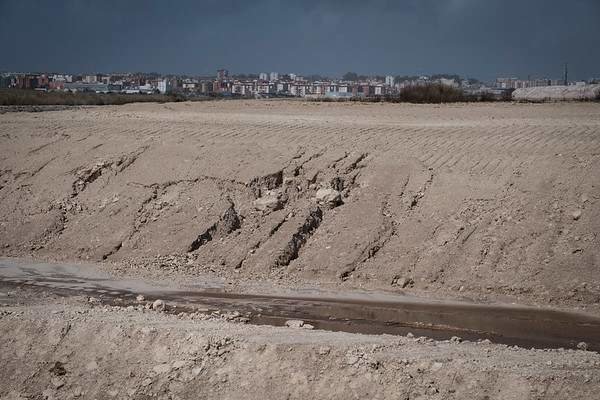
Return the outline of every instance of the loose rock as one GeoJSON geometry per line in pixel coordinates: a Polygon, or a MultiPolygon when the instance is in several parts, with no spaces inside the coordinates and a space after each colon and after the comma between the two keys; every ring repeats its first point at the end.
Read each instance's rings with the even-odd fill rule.
{"type": "Polygon", "coordinates": [[[286,320],[285,326],[289,327],[290,328],[296,328],[294,329],[302,328],[304,325],[304,321],[300,320],[288,320],[287,322],[286,320]]]}
{"type": "Polygon", "coordinates": [[[588,347],[587,343],[585,342],[579,342],[577,345],[577,349],[585,351],[587,351],[588,347]]]}
{"type": "Polygon", "coordinates": [[[152,309],[156,311],[163,311],[166,309],[166,305],[163,300],[158,299],[154,301],[152,305],[152,309]]]}
{"type": "Polygon", "coordinates": [[[333,208],[343,204],[341,194],[339,191],[329,188],[322,188],[317,191],[315,196],[316,202],[327,205],[329,208],[333,208]]]}
{"type": "Polygon", "coordinates": [[[64,379],[55,377],[51,379],[51,382],[54,387],[54,388],[58,389],[65,385],[65,383],[64,379]]]}
{"type": "Polygon", "coordinates": [[[268,195],[264,196],[257,199],[253,201],[254,208],[260,211],[275,211],[283,208],[283,202],[277,195],[273,194],[268,195]]]}
{"type": "Polygon", "coordinates": [[[405,288],[414,285],[414,282],[412,278],[402,277],[397,276],[393,279],[392,284],[392,285],[397,286],[401,288],[405,288]]]}

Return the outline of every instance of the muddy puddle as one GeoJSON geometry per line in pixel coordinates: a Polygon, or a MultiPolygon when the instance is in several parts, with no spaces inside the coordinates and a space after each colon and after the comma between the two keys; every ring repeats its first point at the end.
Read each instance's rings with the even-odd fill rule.
{"type": "Polygon", "coordinates": [[[33,266],[11,265],[3,261],[0,265],[0,280],[5,284],[41,287],[59,292],[63,295],[85,295],[98,297],[106,303],[134,304],[136,295],[143,294],[147,300],[162,299],[170,306],[171,312],[192,311],[200,309],[238,312],[250,315],[250,324],[282,326],[289,319],[303,320],[318,329],[368,334],[412,335],[444,340],[455,336],[472,341],[488,339],[493,342],[529,348],[575,348],[579,342],[585,342],[590,350],[600,351],[600,318],[585,314],[538,308],[507,305],[496,305],[405,299],[378,301],[368,299],[303,296],[296,297],[230,293],[215,289],[193,291],[167,290],[140,283],[134,286],[128,281],[110,280],[105,277],[91,276],[75,276],[69,269],[59,271],[33,266]]]}

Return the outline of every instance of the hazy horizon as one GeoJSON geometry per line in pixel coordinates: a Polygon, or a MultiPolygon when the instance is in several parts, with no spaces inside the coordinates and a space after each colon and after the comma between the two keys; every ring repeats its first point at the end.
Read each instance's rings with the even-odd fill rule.
{"type": "Polygon", "coordinates": [[[600,75],[600,2],[593,0],[573,1],[566,5],[558,0],[531,0],[524,4],[515,0],[460,0],[438,1],[431,0],[375,1],[367,3],[353,0],[305,1],[293,4],[282,0],[260,0],[255,2],[210,0],[201,2],[184,1],[170,4],[155,1],[101,2],[67,0],[47,2],[0,0],[0,36],[11,39],[4,42],[0,70],[13,71],[114,72],[136,71],[168,74],[213,75],[218,68],[228,68],[232,73],[291,72],[307,75],[318,74],[337,77],[349,71],[367,75],[408,75],[450,73],[486,80],[501,76],[561,78],[565,61],[569,63],[570,79],[587,79],[600,75]]]}

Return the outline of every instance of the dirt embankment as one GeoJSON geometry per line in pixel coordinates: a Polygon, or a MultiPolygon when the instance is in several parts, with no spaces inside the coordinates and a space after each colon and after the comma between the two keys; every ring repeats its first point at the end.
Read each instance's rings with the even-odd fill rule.
{"type": "Polygon", "coordinates": [[[600,299],[600,280],[597,273],[600,244],[600,192],[597,179],[600,168],[600,104],[515,105],[497,104],[430,106],[241,101],[237,102],[133,105],[41,113],[9,113],[0,115],[0,145],[4,149],[0,165],[0,255],[65,260],[103,260],[115,272],[167,279],[221,278],[233,284],[251,281],[290,286],[356,287],[408,292],[427,296],[464,297],[596,309],[600,299]]]}

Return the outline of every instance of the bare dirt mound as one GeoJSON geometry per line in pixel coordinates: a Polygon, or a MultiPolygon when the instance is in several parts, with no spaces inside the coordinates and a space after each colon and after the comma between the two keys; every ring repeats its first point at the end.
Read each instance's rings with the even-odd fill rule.
{"type": "Polygon", "coordinates": [[[600,85],[581,85],[559,86],[538,87],[517,89],[513,93],[513,99],[521,101],[579,101],[586,100],[591,101],[600,99],[600,85]]]}
{"type": "Polygon", "coordinates": [[[168,105],[144,104],[31,114],[13,113],[0,114],[0,144],[4,150],[0,162],[0,255],[67,260],[105,260],[124,273],[136,272],[158,277],[192,277],[206,274],[236,282],[251,280],[276,282],[286,285],[324,285],[399,290],[432,295],[500,299],[503,295],[524,302],[593,307],[600,301],[600,280],[597,273],[600,244],[600,223],[598,175],[600,168],[600,106],[596,104],[540,105],[476,105],[430,106],[243,101],[168,105]]]}

